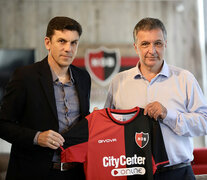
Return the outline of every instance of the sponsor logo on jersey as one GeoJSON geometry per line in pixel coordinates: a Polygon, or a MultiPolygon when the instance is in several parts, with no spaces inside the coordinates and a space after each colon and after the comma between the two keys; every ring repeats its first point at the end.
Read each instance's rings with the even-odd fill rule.
{"type": "Polygon", "coordinates": [[[103,140],[97,140],[99,141],[97,142],[101,144],[102,143],[108,143],[117,142],[117,139],[115,138],[111,139],[107,139],[103,140]]]}
{"type": "Polygon", "coordinates": [[[144,132],[138,133],[136,131],[135,136],[135,141],[137,145],[141,148],[143,148],[148,144],[149,140],[149,134],[147,133],[142,133],[144,132]]]}
{"type": "Polygon", "coordinates": [[[143,175],[147,172],[146,171],[144,167],[133,167],[131,168],[125,168],[113,169],[111,172],[112,176],[124,176],[139,175],[143,175]]]}
{"type": "Polygon", "coordinates": [[[133,157],[127,157],[124,155],[119,156],[121,157],[116,158],[113,156],[107,156],[103,157],[103,166],[106,167],[113,167],[116,169],[112,169],[111,172],[112,176],[124,176],[139,175],[143,175],[147,172],[146,171],[144,167],[138,167],[136,166],[141,165],[141,166],[145,165],[145,162],[146,158],[145,157],[137,156],[135,153],[133,157]],[[123,168],[119,168],[120,166],[125,167],[130,166],[134,166],[136,167],[123,168]]]}
{"type": "Polygon", "coordinates": [[[136,154],[132,157],[127,157],[124,155],[119,156],[121,157],[116,158],[113,156],[107,156],[103,157],[103,166],[106,167],[113,167],[118,168],[119,166],[134,165],[144,165],[145,163],[146,158],[145,157],[137,156],[136,154]]]}
{"type": "Polygon", "coordinates": [[[91,76],[95,81],[101,85],[105,86],[105,85],[109,84],[109,83],[115,74],[119,72],[120,68],[120,61],[121,61],[119,49],[110,49],[103,47],[101,47],[97,49],[89,49],[86,51],[85,58],[85,64],[86,68],[89,72],[91,76]]]}

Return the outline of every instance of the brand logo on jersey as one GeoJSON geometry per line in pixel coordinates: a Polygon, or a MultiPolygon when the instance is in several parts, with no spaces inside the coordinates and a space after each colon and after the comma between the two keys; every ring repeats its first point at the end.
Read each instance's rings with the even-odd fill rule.
{"type": "Polygon", "coordinates": [[[136,131],[135,137],[135,141],[137,145],[141,148],[143,148],[148,144],[149,138],[149,134],[147,133],[142,133],[144,132],[138,133],[136,131]]]}
{"type": "Polygon", "coordinates": [[[106,85],[109,83],[114,75],[119,72],[120,66],[120,54],[118,49],[108,49],[104,47],[100,47],[102,48],[94,49],[90,49],[86,51],[85,58],[85,62],[86,68],[89,72],[91,76],[95,81],[101,85],[105,86],[106,85]]]}
{"type": "Polygon", "coordinates": [[[103,140],[98,140],[98,143],[108,143],[117,142],[117,139],[115,138],[111,139],[107,139],[103,140]]]}
{"type": "Polygon", "coordinates": [[[144,175],[146,172],[145,168],[141,167],[133,167],[131,168],[125,168],[113,169],[111,172],[112,176],[124,176],[139,175],[144,175]]]}

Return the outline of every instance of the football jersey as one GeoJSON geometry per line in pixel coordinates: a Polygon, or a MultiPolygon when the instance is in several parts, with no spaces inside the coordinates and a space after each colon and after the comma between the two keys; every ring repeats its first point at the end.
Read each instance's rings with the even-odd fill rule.
{"type": "Polygon", "coordinates": [[[82,120],[63,136],[66,139],[61,153],[61,162],[77,162],[84,163],[86,179],[89,180],[113,180],[117,179],[122,180],[130,179],[149,180],[153,180],[153,173],[156,169],[169,163],[164,144],[159,122],[143,114],[144,110],[141,108],[136,107],[129,110],[119,110],[106,108],[101,110],[95,110],[84,119],[82,120]]]}

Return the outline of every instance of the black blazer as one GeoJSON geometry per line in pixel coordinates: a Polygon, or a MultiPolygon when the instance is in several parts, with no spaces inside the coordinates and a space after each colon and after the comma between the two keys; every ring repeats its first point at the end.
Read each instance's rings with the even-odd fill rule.
{"type": "MultiPolygon", "coordinates": [[[[15,71],[6,89],[5,97],[4,95],[0,111],[0,138],[12,143],[9,166],[8,169],[8,177],[13,174],[16,180],[21,173],[28,174],[30,178],[39,179],[48,171],[51,165],[54,150],[48,148],[44,148],[33,144],[33,142],[35,135],[38,131],[45,131],[51,129],[58,132],[58,123],[56,103],[55,101],[53,84],[51,71],[46,57],[45,59],[32,65],[20,68],[15,71]]],[[[89,103],[91,84],[91,80],[88,72],[71,65],[71,69],[79,97],[81,117],[84,117],[89,114],[89,103]]]]}

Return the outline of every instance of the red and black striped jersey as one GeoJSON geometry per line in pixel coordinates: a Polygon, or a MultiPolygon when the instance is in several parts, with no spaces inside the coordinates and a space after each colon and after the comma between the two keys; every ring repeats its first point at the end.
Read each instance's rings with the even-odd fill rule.
{"type": "Polygon", "coordinates": [[[149,180],[153,179],[153,173],[156,169],[169,163],[164,144],[159,122],[152,119],[150,117],[143,114],[144,110],[141,108],[136,107],[129,110],[120,110],[105,108],[107,109],[97,110],[88,115],[63,136],[66,139],[61,153],[61,162],[77,162],[84,163],[86,178],[88,180],[112,180],[116,179],[123,180],[130,179],[149,180]]]}

